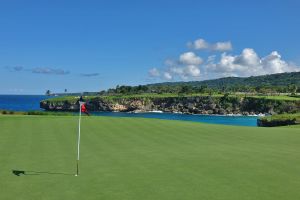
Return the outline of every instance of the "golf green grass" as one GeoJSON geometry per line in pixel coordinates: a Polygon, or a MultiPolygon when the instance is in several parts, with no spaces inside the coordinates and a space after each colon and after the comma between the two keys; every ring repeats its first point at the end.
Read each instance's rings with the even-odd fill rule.
{"type": "Polygon", "coordinates": [[[150,119],[97,117],[83,117],[82,123],[80,170],[80,175],[75,178],[76,164],[76,143],[78,118],[69,116],[0,116],[0,199],[7,200],[14,199],[35,200],[58,199],[87,200],[91,199],[120,200],[194,200],[202,199],[213,200],[300,200],[300,128],[274,128],[240,127],[204,124],[198,123],[150,119]],[[15,176],[11,170],[25,170],[25,175],[15,176]]]}

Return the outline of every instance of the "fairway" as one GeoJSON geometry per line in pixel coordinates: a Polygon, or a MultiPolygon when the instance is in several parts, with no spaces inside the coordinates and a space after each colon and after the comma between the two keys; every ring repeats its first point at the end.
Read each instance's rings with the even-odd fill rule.
{"type": "Polygon", "coordinates": [[[81,140],[80,175],[75,178],[76,164],[76,145],[78,118],[70,116],[0,116],[0,199],[46,200],[51,199],[77,199],[86,200],[93,199],[116,200],[194,200],[198,199],[217,200],[296,200],[300,198],[300,128],[274,128],[240,127],[205,124],[201,123],[135,118],[87,117],[82,118],[81,140]],[[15,176],[11,170],[25,170],[25,175],[15,176]]]}

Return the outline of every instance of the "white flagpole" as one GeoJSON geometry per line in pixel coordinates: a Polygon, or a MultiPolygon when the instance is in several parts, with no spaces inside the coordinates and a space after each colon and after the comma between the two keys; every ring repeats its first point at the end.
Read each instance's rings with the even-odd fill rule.
{"type": "Polygon", "coordinates": [[[81,106],[85,103],[83,102],[79,102],[80,107],[79,108],[79,120],[78,131],[77,146],[77,168],[75,176],[78,176],[79,174],[79,166],[80,150],[80,139],[81,123],[81,106]]]}

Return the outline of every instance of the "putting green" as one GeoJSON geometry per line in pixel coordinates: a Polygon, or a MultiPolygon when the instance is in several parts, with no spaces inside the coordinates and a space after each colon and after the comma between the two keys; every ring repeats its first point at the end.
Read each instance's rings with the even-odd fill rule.
{"type": "Polygon", "coordinates": [[[23,199],[28,200],[41,199],[76,199],[87,200],[92,199],[119,200],[181,200],[185,199],[234,200],[267,200],[300,199],[300,128],[272,128],[240,127],[202,124],[198,123],[150,119],[129,118],[85,117],[82,120],[80,175],[75,178],[76,158],[77,117],[45,116],[0,116],[0,199],[23,199]],[[11,170],[25,171],[25,175],[15,176],[11,170]]]}

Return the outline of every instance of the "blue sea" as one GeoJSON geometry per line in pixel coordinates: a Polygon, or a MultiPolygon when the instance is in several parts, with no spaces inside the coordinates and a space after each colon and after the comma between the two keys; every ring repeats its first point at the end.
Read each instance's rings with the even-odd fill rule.
{"type": "MultiPolygon", "coordinates": [[[[135,117],[152,118],[174,120],[178,120],[198,122],[202,122],[214,124],[234,125],[243,126],[257,126],[257,117],[247,116],[228,116],[206,115],[190,115],[186,114],[164,113],[129,113],[107,112],[92,112],[92,115],[100,116],[119,117],[135,117]]],[[[50,97],[42,95],[0,95],[0,109],[7,110],[20,111],[41,110],[38,103],[42,100],[50,97]]]]}
{"type": "Polygon", "coordinates": [[[4,110],[21,111],[41,110],[40,107],[39,102],[42,100],[50,97],[43,95],[0,95],[0,110],[4,110]]]}

